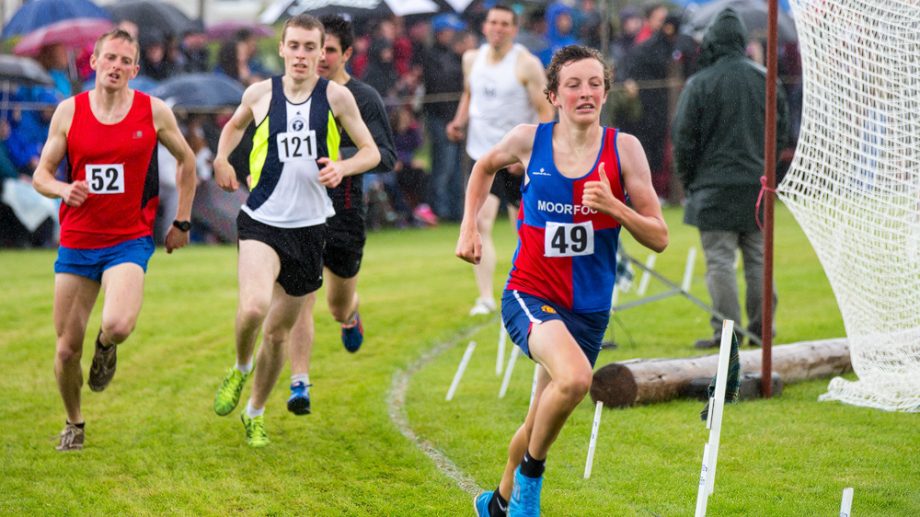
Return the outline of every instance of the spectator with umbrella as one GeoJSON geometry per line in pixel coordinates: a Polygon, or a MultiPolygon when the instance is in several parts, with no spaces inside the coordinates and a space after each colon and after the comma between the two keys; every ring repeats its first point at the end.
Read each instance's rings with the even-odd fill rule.
{"type": "Polygon", "coordinates": [[[255,83],[271,75],[260,65],[255,57],[257,48],[253,36],[249,31],[241,30],[234,39],[224,42],[219,49],[215,72],[225,75],[247,86],[255,83]]]}
{"type": "MultiPolygon", "coordinates": [[[[53,223],[56,219],[56,206],[48,200],[38,195],[31,187],[31,169],[24,170],[15,164],[9,149],[22,150],[25,132],[12,135],[11,123],[20,121],[23,114],[17,110],[14,117],[8,110],[11,95],[9,89],[11,83],[23,84],[23,91],[32,91],[28,86],[40,87],[50,91],[51,78],[38,63],[30,58],[0,55],[0,80],[6,86],[0,94],[0,176],[0,246],[22,246],[26,245],[41,246],[50,243],[53,233],[53,223]]],[[[25,112],[26,119],[32,117],[34,112],[25,112]]]]}
{"type": "Polygon", "coordinates": [[[209,69],[210,53],[208,46],[208,38],[201,20],[195,20],[191,26],[183,33],[179,48],[181,70],[187,73],[205,72],[209,69]]]}
{"type": "Polygon", "coordinates": [[[68,49],[62,44],[56,43],[48,45],[42,47],[37,57],[37,61],[46,69],[54,81],[54,89],[63,99],[73,94],[72,84],[69,73],[70,55],[68,49]]]}
{"type": "Polygon", "coordinates": [[[79,54],[92,45],[98,37],[114,27],[110,20],[99,18],[73,18],[43,26],[23,36],[13,49],[16,55],[35,57],[53,78],[55,89],[64,98],[73,94],[73,83],[78,82],[75,53],[79,54]]]}
{"type": "Polygon", "coordinates": [[[23,174],[31,176],[38,165],[41,152],[47,138],[52,113],[61,98],[56,95],[52,86],[22,86],[11,99],[16,103],[22,104],[28,107],[17,111],[11,119],[11,127],[12,131],[7,142],[8,149],[13,162],[23,174]]]}
{"type": "Polygon", "coordinates": [[[169,58],[168,47],[169,43],[165,34],[156,29],[151,29],[141,33],[140,38],[141,51],[140,66],[140,74],[157,81],[162,81],[171,77],[178,71],[176,65],[169,58]]]}

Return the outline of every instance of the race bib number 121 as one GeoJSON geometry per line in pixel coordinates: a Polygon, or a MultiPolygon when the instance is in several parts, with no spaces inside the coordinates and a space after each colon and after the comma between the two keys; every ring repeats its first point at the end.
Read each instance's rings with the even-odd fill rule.
{"type": "Polygon", "coordinates": [[[279,160],[285,162],[303,160],[315,160],[317,157],[316,138],[316,134],[314,130],[294,132],[285,132],[277,134],[277,145],[279,160]]]}
{"type": "Polygon", "coordinates": [[[125,192],[124,168],[124,164],[87,164],[85,168],[86,181],[88,186],[89,192],[95,194],[120,194],[125,192]]]}

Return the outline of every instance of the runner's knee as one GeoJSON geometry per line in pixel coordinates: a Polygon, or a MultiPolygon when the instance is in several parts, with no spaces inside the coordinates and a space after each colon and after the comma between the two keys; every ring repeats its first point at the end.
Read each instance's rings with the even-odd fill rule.
{"type": "Polygon", "coordinates": [[[578,370],[572,371],[558,379],[554,379],[553,382],[556,386],[558,391],[567,399],[575,403],[579,402],[583,399],[590,389],[592,382],[592,371],[588,368],[579,368],[578,370]]]}
{"type": "Polygon", "coordinates": [[[263,334],[263,346],[269,346],[273,351],[277,351],[281,349],[289,334],[289,331],[278,328],[279,329],[264,329],[263,334]]]}
{"type": "Polygon", "coordinates": [[[59,362],[64,364],[75,363],[79,364],[82,356],[82,343],[72,341],[66,342],[59,339],[56,349],[56,357],[59,362]]]}
{"type": "Polygon", "coordinates": [[[124,342],[129,337],[135,326],[135,318],[122,317],[120,318],[105,320],[102,323],[102,332],[110,344],[118,344],[124,342]]]}
{"type": "Polygon", "coordinates": [[[241,301],[238,311],[239,318],[243,323],[258,324],[262,322],[267,314],[268,304],[251,301],[243,302],[241,301]]]}

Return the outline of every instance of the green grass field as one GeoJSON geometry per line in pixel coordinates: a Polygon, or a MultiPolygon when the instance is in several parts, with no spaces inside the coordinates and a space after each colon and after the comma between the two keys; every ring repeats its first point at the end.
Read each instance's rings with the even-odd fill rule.
{"type": "MultiPolygon", "coordinates": [[[[471,515],[470,496],[402,432],[390,414],[403,415],[420,443],[439,451],[478,486],[494,489],[503,464],[507,441],[527,410],[532,368],[526,357],[518,362],[507,397],[497,399],[501,379],[494,374],[498,320],[468,318],[466,313],[476,294],[469,266],[452,257],[457,227],[446,226],[426,231],[390,231],[370,234],[360,288],[367,341],[358,355],[345,352],[323,302],[317,305],[317,343],[311,375],[314,414],[298,418],[285,411],[287,369],[269,401],[265,417],[272,444],[261,451],[246,447],[238,411],[220,418],[212,410],[214,390],[233,359],[233,320],[236,308],[236,248],[200,247],[154,255],[147,278],[144,307],[136,331],[119,352],[118,374],[104,394],[83,391],[88,443],[82,452],[61,454],[53,449],[65,418],[53,375],[54,333],[51,323],[53,251],[0,251],[0,369],[0,431],[4,438],[0,474],[0,513],[7,515],[356,515],[471,515]],[[443,401],[468,337],[479,343],[453,402],[443,401]],[[395,378],[406,379],[405,404],[392,402],[395,378]]],[[[715,492],[709,502],[710,515],[837,515],[842,488],[855,487],[853,515],[920,515],[920,430],[916,414],[895,414],[818,401],[827,379],[787,386],[781,397],[729,406],[724,419],[715,492]]],[[[622,410],[604,410],[591,480],[581,479],[594,409],[589,398],[578,407],[550,453],[543,498],[546,516],[692,515],[706,429],[698,418],[701,403],[683,400],[622,410]]],[[[776,282],[779,294],[777,343],[837,337],[845,333],[834,298],[811,247],[786,209],[778,210],[776,282]]],[[[685,299],[672,298],[619,313],[610,327],[620,349],[602,352],[596,366],[635,357],[694,356],[693,341],[708,334],[707,316],[685,299]]],[[[657,268],[672,278],[681,278],[688,247],[698,245],[696,231],[680,224],[681,210],[670,208],[671,247],[658,258],[657,268]]],[[[496,286],[501,286],[514,244],[508,224],[498,227],[499,263],[496,286]]],[[[707,300],[702,259],[698,254],[692,292],[707,300]]],[[[626,248],[643,261],[646,254],[627,239],[626,248]]],[[[88,336],[83,362],[88,369],[93,343],[88,336]]],[[[98,309],[91,318],[89,337],[98,327],[98,309]]]]}

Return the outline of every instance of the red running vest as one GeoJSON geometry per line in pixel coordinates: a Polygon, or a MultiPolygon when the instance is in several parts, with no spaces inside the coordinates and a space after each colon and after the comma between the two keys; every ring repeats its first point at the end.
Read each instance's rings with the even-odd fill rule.
{"type": "Polygon", "coordinates": [[[123,120],[115,124],[103,124],[97,120],[90,107],[88,91],[75,96],[75,112],[67,140],[68,182],[84,180],[91,191],[84,203],[77,208],[62,204],[60,210],[61,233],[60,246],[79,249],[95,249],[113,246],[126,241],[151,235],[158,204],[157,138],[154,124],[150,96],[135,90],[132,106],[123,120]]]}

